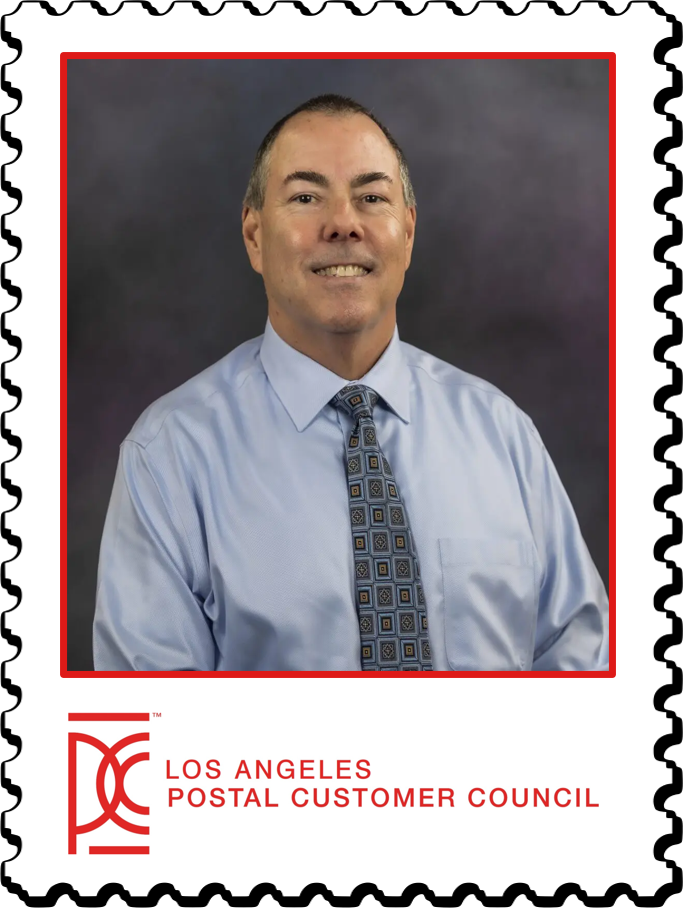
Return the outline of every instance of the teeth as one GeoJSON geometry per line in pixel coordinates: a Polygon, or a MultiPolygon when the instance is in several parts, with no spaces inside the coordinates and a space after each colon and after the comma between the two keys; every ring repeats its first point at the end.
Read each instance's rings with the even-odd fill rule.
{"type": "Polygon", "coordinates": [[[320,275],[329,276],[338,276],[342,277],[347,276],[362,276],[368,273],[368,270],[361,266],[357,265],[339,265],[337,266],[331,266],[327,268],[319,269],[316,273],[320,275]]]}

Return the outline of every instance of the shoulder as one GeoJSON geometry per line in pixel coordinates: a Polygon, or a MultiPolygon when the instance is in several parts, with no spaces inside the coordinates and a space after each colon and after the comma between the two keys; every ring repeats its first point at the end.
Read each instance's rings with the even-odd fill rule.
{"type": "Polygon", "coordinates": [[[478,377],[407,343],[402,342],[404,358],[411,374],[412,381],[429,397],[438,399],[440,406],[451,412],[459,419],[493,425],[503,431],[528,435],[541,445],[541,440],[537,430],[529,416],[506,394],[487,380],[478,377]]]}
{"type": "Polygon", "coordinates": [[[243,343],[221,359],[173,390],[159,398],[146,408],[137,420],[125,439],[145,448],[170,429],[182,425],[198,428],[211,417],[217,407],[230,407],[236,398],[241,387],[255,374],[264,372],[259,357],[262,335],[243,343]]]}

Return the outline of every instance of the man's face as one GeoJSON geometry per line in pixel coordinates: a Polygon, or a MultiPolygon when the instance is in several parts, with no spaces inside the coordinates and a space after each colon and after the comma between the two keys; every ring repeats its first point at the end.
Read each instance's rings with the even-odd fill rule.
{"type": "Polygon", "coordinates": [[[263,276],[272,321],[286,324],[293,331],[309,336],[321,331],[338,334],[351,334],[379,328],[393,330],[396,303],[410,260],[414,238],[415,208],[406,208],[396,154],[378,127],[364,114],[341,115],[299,114],[284,126],[271,151],[263,210],[244,209],[243,232],[252,267],[263,276]]]}

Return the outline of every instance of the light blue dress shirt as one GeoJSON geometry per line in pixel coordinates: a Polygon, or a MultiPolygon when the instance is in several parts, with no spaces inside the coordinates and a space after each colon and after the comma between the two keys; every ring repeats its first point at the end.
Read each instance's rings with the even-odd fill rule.
{"type": "MultiPolygon", "coordinates": [[[[348,382],[284,343],[268,321],[264,335],[244,343],[214,365],[149,406],[123,442],[101,546],[94,631],[94,657],[96,670],[360,671],[358,619],[354,603],[354,567],[346,473],[345,442],[351,429],[351,418],[328,402],[348,382]]],[[[434,669],[440,671],[604,670],[608,667],[607,598],[559,478],[531,420],[495,387],[401,341],[396,330],[388,348],[362,381],[381,395],[374,412],[380,444],[398,481],[416,543],[427,604],[434,669]]]]}

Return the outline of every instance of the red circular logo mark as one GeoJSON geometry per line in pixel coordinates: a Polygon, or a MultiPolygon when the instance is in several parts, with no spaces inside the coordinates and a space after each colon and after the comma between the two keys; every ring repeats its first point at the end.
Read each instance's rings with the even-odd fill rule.
{"type": "Polygon", "coordinates": [[[103,813],[90,823],[78,825],[75,820],[75,786],[71,792],[74,810],[69,822],[69,853],[76,853],[76,836],[97,829],[109,820],[131,833],[142,835],[149,835],[149,827],[133,824],[116,813],[121,802],[132,812],[141,815],[149,815],[149,808],[138,804],[129,797],[125,790],[125,777],[129,769],[139,762],[149,760],[149,751],[132,755],[121,764],[116,756],[120,750],[133,743],[149,740],[149,733],[140,733],[127,736],[110,747],[94,736],[72,731],[69,735],[70,749],[74,757],[73,770],[75,775],[75,748],[77,742],[87,743],[101,752],[103,756],[97,771],[96,784],[96,791],[103,813]],[[110,765],[114,774],[115,786],[111,801],[107,796],[105,788],[105,776],[110,765]]]}

